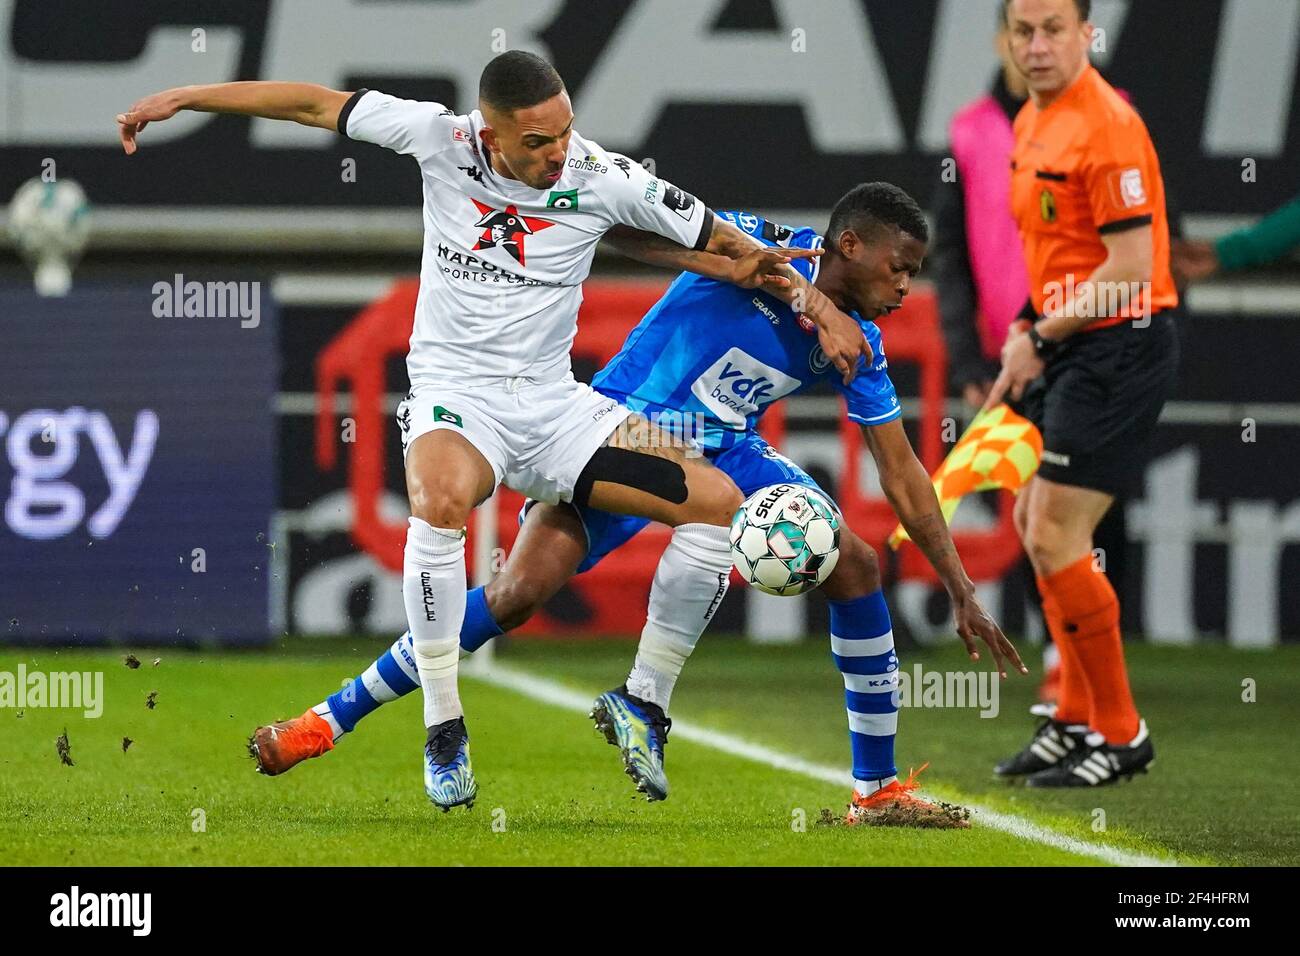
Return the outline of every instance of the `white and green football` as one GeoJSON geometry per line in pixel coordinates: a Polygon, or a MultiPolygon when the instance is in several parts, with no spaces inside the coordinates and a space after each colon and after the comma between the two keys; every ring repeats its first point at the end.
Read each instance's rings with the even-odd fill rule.
{"type": "Polygon", "coordinates": [[[804,485],[784,483],[766,487],[752,494],[736,512],[730,525],[730,542],[733,562],[740,575],[751,585],[767,593],[780,596],[794,596],[814,589],[825,581],[837,564],[842,517],[825,496],[804,485]]]}

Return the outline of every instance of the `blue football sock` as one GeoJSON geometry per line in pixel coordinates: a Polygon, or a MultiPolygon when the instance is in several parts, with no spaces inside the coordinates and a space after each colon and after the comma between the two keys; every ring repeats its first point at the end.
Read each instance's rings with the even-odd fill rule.
{"type": "Polygon", "coordinates": [[[362,675],[353,679],[315,708],[315,712],[330,724],[336,740],[344,733],[353,730],[357,722],[377,709],[381,704],[389,702],[418,689],[420,685],[415,663],[411,633],[407,631],[370,665],[362,675]]]}
{"type": "MultiPolygon", "coordinates": [[[[352,730],[359,721],[384,704],[419,689],[420,683],[415,663],[411,635],[408,630],[361,675],[355,678],[313,710],[331,725],[335,739],[352,730]]],[[[461,647],[467,652],[475,651],[493,637],[503,633],[493,617],[487,603],[483,587],[468,591],[466,610],[460,636],[461,647]]]]}
{"type": "Polygon", "coordinates": [[[467,592],[466,609],[460,633],[460,643],[462,650],[468,653],[476,651],[490,639],[503,633],[492,614],[487,603],[484,587],[477,587],[467,592]]]}
{"type": "Polygon", "coordinates": [[[881,590],[850,601],[829,601],[833,659],[844,678],[853,763],[853,777],[861,781],[880,781],[896,776],[894,746],[897,724],[898,659],[895,653],[890,616],[881,590]]]}

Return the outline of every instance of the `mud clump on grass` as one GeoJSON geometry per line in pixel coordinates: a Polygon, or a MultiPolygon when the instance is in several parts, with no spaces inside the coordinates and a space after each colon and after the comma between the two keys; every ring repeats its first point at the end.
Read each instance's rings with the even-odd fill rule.
{"type": "Polygon", "coordinates": [[[56,740],[56,750],[63,765],[71,767],[75,765],[70,753],[70,744],[66,728],[63,733],[56,740]]]}

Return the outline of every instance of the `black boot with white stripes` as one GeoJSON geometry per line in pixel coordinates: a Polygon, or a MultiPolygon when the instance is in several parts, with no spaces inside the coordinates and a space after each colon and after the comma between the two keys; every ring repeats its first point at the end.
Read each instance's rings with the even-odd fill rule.
{"type": "Polygon", "coordinates": [[[1070,725],[1054,719],[1055,707],[1049,704],[1039,704],[1032,706],[1030,713],[1042,719],[1031,742],[1020,752],[996,765],[994,769],[995,775],[1005,778],[1028,776],[1054,767],[1063,759],[1083,746],[1083,742],[1088,733],[1088,728],[1082,724],[1070,725]]]}
{"type": "Polygon", "coordinates": [[[1137,736],[1127,744],[1114,745],[1106,743],[1100,733],[1090,733],[1082,745],[1076,748],[1069,756],[1050,768],[1031,775],[1026,782],[1029,787],[1084,787],[1101,786],[1130,779],[1137,773],[1144,773],[1154,760],[1154,750],[1144,720],[1141,720],[1137,736]]]}

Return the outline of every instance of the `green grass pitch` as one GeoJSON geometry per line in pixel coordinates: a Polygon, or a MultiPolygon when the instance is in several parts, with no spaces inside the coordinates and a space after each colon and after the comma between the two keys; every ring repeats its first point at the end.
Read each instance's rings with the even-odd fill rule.
{"type": "MultiPolygon", "coordinates": [[[[382,641],[294,641],[271,651],[137,651],[142,668],[124,667],[126,651],[0,649],[0,670],[103,670],[106,706],[97,720],[67,709],[0,709],[0,859],[10,865],[274,865],[313,864],[454,865],[1090,865],[1099,861],[979,824],[965,832],[819,826],[821,809],[843,810],[849,790],[685,740],[670,740],[667,766],[674,791],[667,803],[647,804],[635,794],[615,752],[579,714],[474,679],[462,682],[480,795],[472,811],[437,812],[425,800],[420,782],[421,721],[418,694],[381,709],[329,754],[276,779],[255,775],[243,745],[255,725],[302,712],[370,662],[382,641]],[[61,764],[54,741],[66,728],[75,767],[61,764]]],[[[976,710],[906,708],[900,713],[899,768],[932,762],[922,780],[929,793],[1010,814],[1090,843],[1191,864],[1294,864],[1300,861],[1300,784],[1293,734],[1300,717],[1300,647],[1255,654],[1206,645],[1184,649],[1129,645],[1133,685],[1159,754],[1151,774],[1128,785],[1078,792],[1029,792],[991,779],[991,763],[1023,745],[1033,725],[1026,713],[1036,678],[1008,679],[996,719],[980,719],[976,710]],[[1242,702],[1242,681],[1255,680],[1257,701],[1242,702]]],[[[841,682],[822,640],[773,649],[709,634],[688,664],[674,698],[673,717],[810,761],[847,770],[848,748],[841,682]]],[[[622,682],[635,647],[630,642],[514,642],[497,655],[502,664],[593,694],[622,682]]],[[[903,667],[968,669],[955,648],[904,653],[903,667]]]]}

